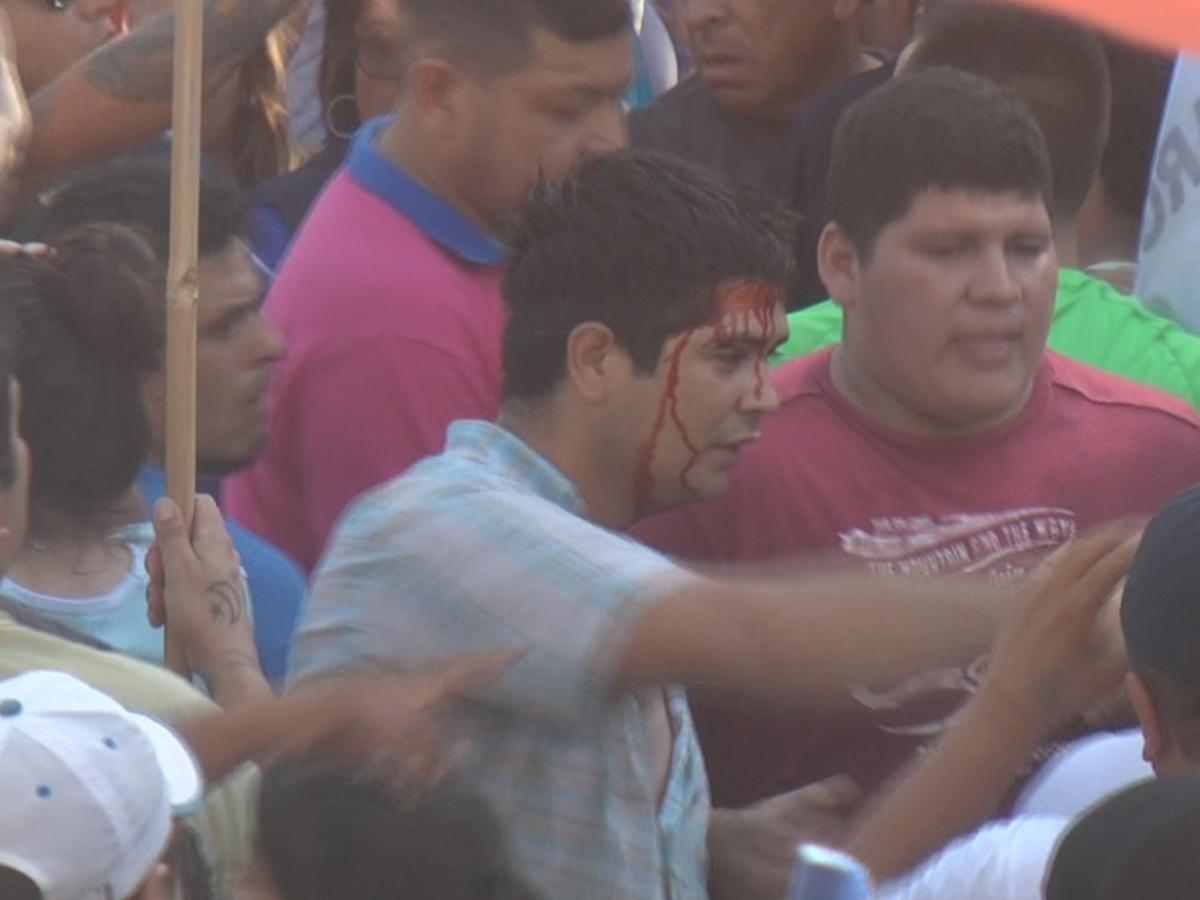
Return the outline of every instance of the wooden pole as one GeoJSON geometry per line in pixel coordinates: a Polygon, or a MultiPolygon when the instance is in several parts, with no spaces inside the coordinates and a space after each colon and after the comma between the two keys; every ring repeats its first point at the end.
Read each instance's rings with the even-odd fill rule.
{"type": "MultiPolygon", "coordinates": [[[[179,506],[189,529],[193,518],[196,467],[196,327],[201,107],[204,0],[176,0],[176,27],[174,43],[171,216],[167,295],[166,406],[166,438],[165,465],[168,496],[179,506]]],[[[185,654],[173,634],[169,619],[165,631],[165,661],[169,668],[185,677],[191,677],[185,654]]]]}

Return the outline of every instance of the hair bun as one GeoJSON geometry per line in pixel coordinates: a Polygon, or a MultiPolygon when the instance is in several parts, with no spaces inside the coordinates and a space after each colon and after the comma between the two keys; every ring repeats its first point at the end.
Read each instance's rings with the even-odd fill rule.
{"type": "Polygon", "coordinates": [[[43,261],[46,280],[42,284],[63,320],[89,353],[106,365],[132,375],[145,375],[161,367],[165,323],[164,272],[147,242],[136,231],[119,225],[99,224],[74,228],[55,241],[55,253],[43,261]]]}

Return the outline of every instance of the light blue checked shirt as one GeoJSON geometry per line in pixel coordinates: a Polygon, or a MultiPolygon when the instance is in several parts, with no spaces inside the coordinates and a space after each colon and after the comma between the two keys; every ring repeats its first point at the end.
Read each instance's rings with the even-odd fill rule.
{"type": "Polygon", "coordinates": [[[506,829],[520,870],[547,900],[619,898],[698,900],[706,895],[708,792],[703,763],[682,689],[669,688],[667,706],[674,736],[669,774],[662,798],[641,707],[633,695],[613,699],[610,685],[640,608],[680,587],[693,577],[656,552],[584,519],[582,501],[572,482],[513,434],[488,422],[460,421],[450,427],[446,451],[355,501],[339,524],[316,577],[292,655],[292,679],[376,661],[416,665],[464,654],[524,646],[529,654],[461,715],[461,728],[472,740],[464,775],[489,799],[506,829]]]}

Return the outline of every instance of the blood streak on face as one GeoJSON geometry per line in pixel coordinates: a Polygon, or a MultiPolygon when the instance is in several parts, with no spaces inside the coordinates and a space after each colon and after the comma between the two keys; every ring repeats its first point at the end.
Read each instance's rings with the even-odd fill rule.
{"type": "MultiPolygon", "coordinates": [[[[687,330],[679,334],[668,354],[663,392],[651,432],[641,451],[635,483],[635,509],[641,514],[654,510],[655,479],[653,467],[662,436],[671,422],[688,457],[677,475],[679,485],[688,497],[695,499],[699,493],[688,480],[704,449],[680,411],[680,389],[685,355],[689,347],[699,346],[707,350],[744,341],[761,347],[754,368],[756,402],[762,400],[767,374],[767,359],[777,339],[776,312],[783,304],[784,294],[778,286],[770,283],[743,279],[724,283],[716,291],[717,316],[709,325],[687,330]]],[[[730,409],[716,411],[722,420],[737,412],[740,394],[735,391],[730,393],[730,409]]]]}

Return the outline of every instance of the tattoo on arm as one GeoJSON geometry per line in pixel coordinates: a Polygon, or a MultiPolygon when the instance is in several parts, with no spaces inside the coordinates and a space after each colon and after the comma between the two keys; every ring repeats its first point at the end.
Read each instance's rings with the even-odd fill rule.
{"type": "Polygon", "coordinates": [[[245,613],[245,601],[242,589],[229,581],[218,581],[209,586],[206,591],[210,613],[214,621],[223,621],[231,627],[239,622],[245,613]]]}
{"type": "MultiPolygon", "coordinates": [[[[173,11],[158,15],[123,39],[110,42],[93,52],[83,63],[85,80],[109,95],[132,102],[171,102],[172,96],[174,32],[176,16],[173,11]]],[[[206,91],[218,83],[236,67],[297,4],[298,0],[204,0],[204,70],[206,91]]]]}

